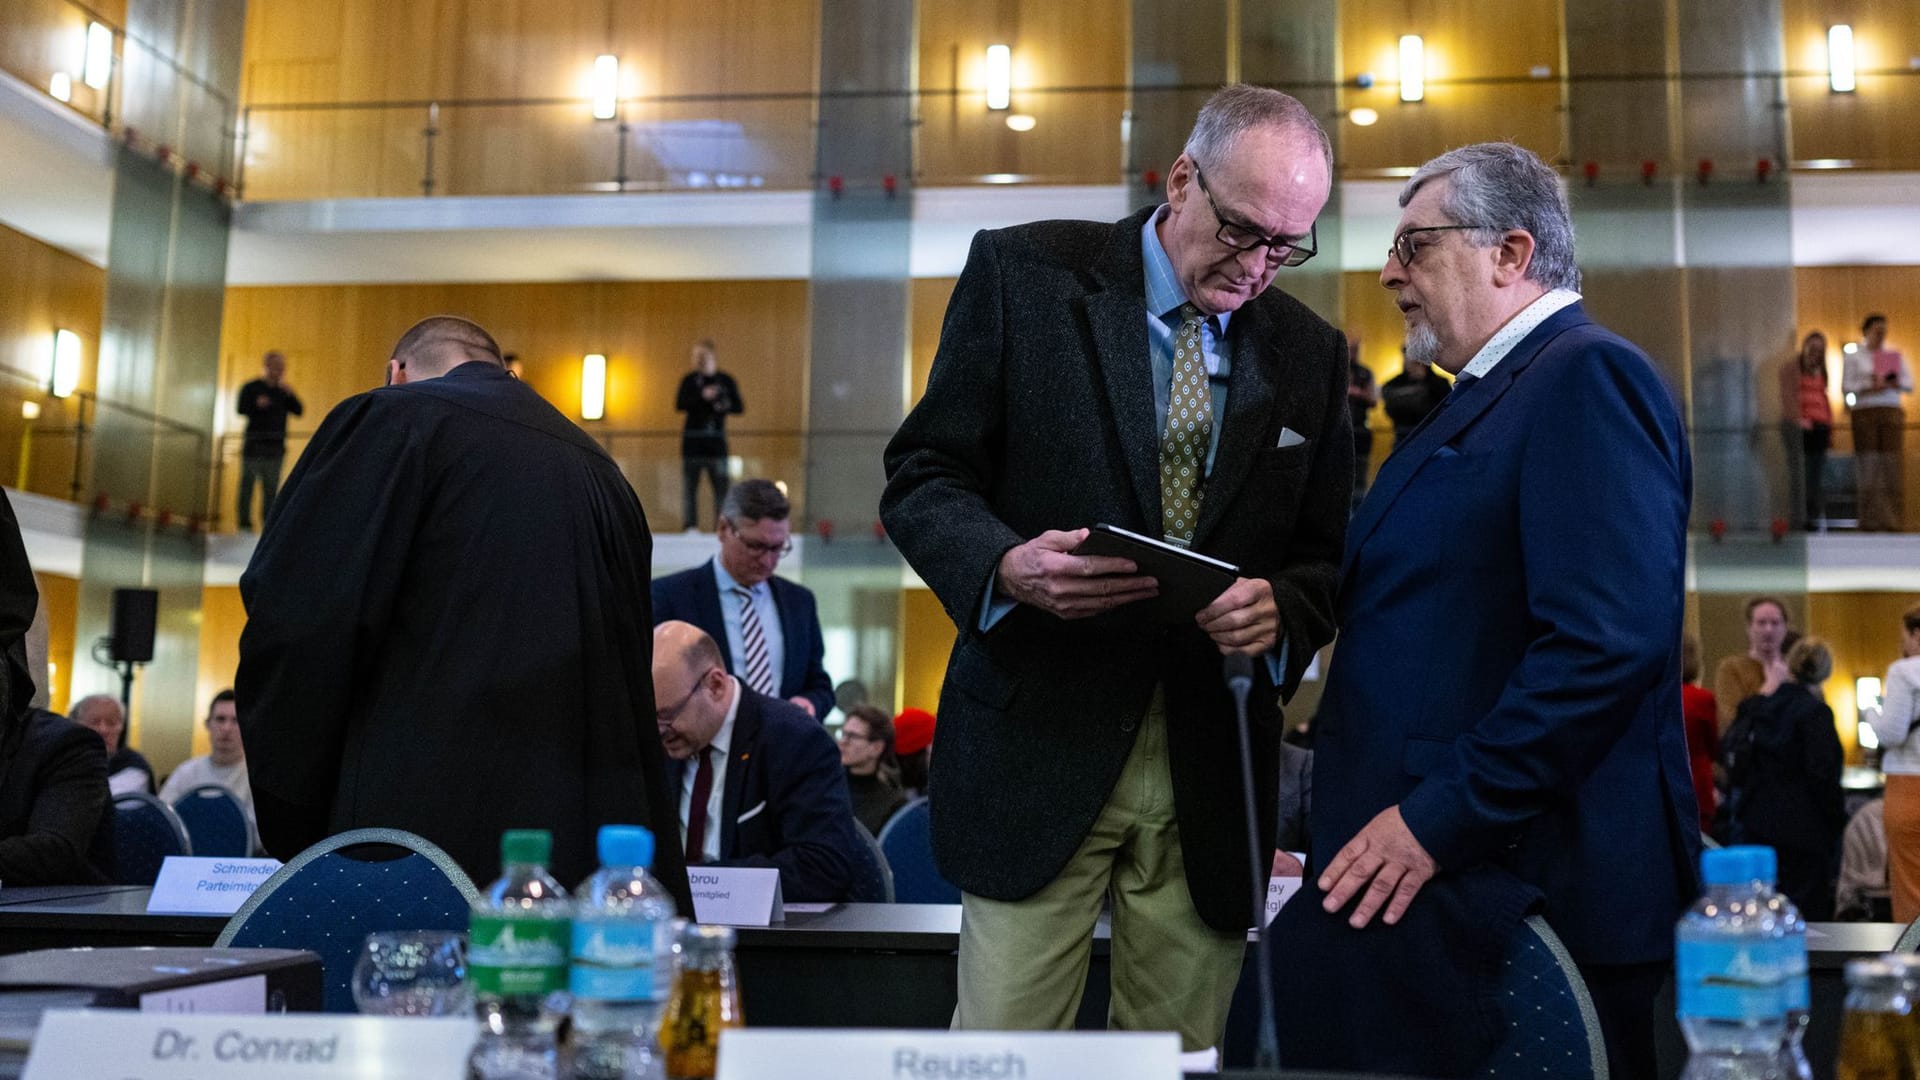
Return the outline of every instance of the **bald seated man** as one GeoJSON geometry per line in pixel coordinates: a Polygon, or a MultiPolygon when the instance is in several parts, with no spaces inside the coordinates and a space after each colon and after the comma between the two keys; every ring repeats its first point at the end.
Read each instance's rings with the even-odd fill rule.
{"type": "Polygon", "coordinates": [[[554,875],[572,885],[595,869],[594,836],[602,824],[639,824],[661,833],[654,872],[691,912],[674,816],[655,719],[650,670],[650,535],[640,504],[616,465],[599,445],[505,369],[494,337],[468,319],[437,315],[402,335],[387,362],[388,386],[348,399],[328,415],[293,472],[240,586],[248,615],[235,687],[262,844],[283,860],[334,832],[376,825],[409,830],[444,848],[481,884],[497,876],[500,833],[513,827],[552,830],[554,875]]]}
{"type": "Polygon", "coordinates": [[[126,714],[119,700],[110,694],[96,693],[82,698],[70,706],[68,716],[71,721],[97,733],[102,740],[108,759],[109,788],[114,796],[131,793],[154,794],[155,784],[152,768],[143,755],[126,744],[126,714]]]}
{"type": "Polygon", "coordinates": [[[778,868],[785,901],[828,902],[883,899],[862,889],[882,877],[855,818],[837,747],[820,723],[796,705],[755,691],[729,673],[717,643],[707,632],[689,623],[669,620],[654,630],[652,664],[659,736],[667,754],[666,789],[678,798],[679,835],[690,863],[778,868]]]}

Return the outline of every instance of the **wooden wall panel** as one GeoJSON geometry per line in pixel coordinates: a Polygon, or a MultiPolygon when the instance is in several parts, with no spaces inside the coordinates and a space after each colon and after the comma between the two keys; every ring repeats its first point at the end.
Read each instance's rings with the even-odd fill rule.
{"type": "Polygon", "coordinates": [[[73,430],[80,417],[78,398],[54,399],[47,391],[55,329],[71,329],[82,342],[81,391],[94,388],[106,276],[102,268],[0,225],[0,365],[6,369],[0,373],[0,483],[62,498],[70,498],[75,446],[73,430]],[[42,414],[31,422],[23,417],[22,405],[28,401],[39,405],[42,414]]]}
{"type": "Polygon", "coordinates": [[[913,280],[910,298],[910,315],[909,378],[910,386],[909,409],[923,397],[932,364],[937,352],[944,316],[958,278],[928,278],[913,280]]]}
{"type": "Polygon", "coordinates": [[[1920,56],[1920,6],[1909,0],[1852,0],[1840,6],[1824,0],[1782,0],[1786,68],[1809,73],[1788,81],[1794,159],[1842,159],[1870,168],[1912,169],[1920,166],[1920,140],[1913,139],[1912,119],[1920,110],[1920,79],[1909,70],[1911,57],[1920,56]],[[1858,69],[1862,72],[1893,70],[1888,75],[1860,74],[1856,92],[1836,95],[1827,84],[1827,26],[1845,20],[1853,27],[1858,69]]]}
{"type": "MultiPolygon", "coordinates": [[[[288,380],[301,395],[308,412],[290,423],[290,451],[297,451],[330,408],[348,396],[380,385],[391,346],[414,321],[442,312],[470,317],[488,328],[507,351],[519,354],[529,383],[569,416],[578,416],[581,357],[592,351],[608,356],[607,418],[582,426],[611,445],[658,529],[679,529],[679,417],[672,396],[687,367],[690,344],[704,336],[717,342],[720,365],[738,380],[747,412],[731,422],[733,450],[749,474],[786,480],[804,516],[804,464],[801,453],[806,408],[807,286],[801,281],[454,285],[402,285],[236,288],[227,290],[220,385],[223,431],[238,432],[243,426],[230,404],[239,386],[256,375],[263,352],[277,347],[289,356],[288,380]]],[[[237,437],[229,437],[221,505],[223,515],[231,514],[237,437]]]]}
{"type": "Polygon", "coordinates": [[[1124,0],[1088,0],[1070,5],[1046,0],[963,0],[919,6],[918,78],[921,89],[918,168],[920,182],[930,185],[973,182],[983,174],[1017,174],[1041,183],[1113,183],[1122,175],[1120,124],[1128,102],[1125,92],[1039,93],[1034,88],[1119,87],[1128,83],[1130,5],[1124,0]],[[985,106],[985,50],[989,44],[1008,44],[1013,57],[1012,104],[1008,112],[991,112],[985,106]],[[1010,112],[1034,117],[1034,129],[1015,133],[1004,122],[1010,112]]]}
{"type": "Polygon", "coordinates": [[[1825,684],[1825,700],[1833,708],[1840,737],[1850,756],[1855,756],[1857,709],[1854,680],[1865,675],[1884,679],[1888,664],[1900,657],[1901,613],[1920,600],[1920,594],[1888,592],[1812,594],[1809,598],[1809,632],[1826,639],[1835,654],[1833,677],[1825,684]]]}
{"type": "MultiPolygon", "coordinates": [[[[196,719],[192,730],[191,755],[210,753],[210,741],[204,723],[200,723],[215,693],[232,688],[239,660],[239,640],[245,624],[245,609],[236,586],[205,586],[202,591],[202,618],[198,648],[198,671],[194,703],[190,714],[196,719]]],[[[162,768],[161,762],[154,761],[156,771],[162,768]]],[[[178,762],[171,762],[164,767],[169,769],[178,762]]]]}
{"type": "Polygon", "coordinates": [[[77,579],[50,573],[35,573],[41,605],[46,612],[48,623],[48,655],[50,666],[49,709],[64,715],[70,703],[73,671],[79,584],[77,579]]]}
{"type": "Polygon", "coordinates": [[[442,107],[434,150],[436,195],[592,191],[616,179],[619,132],[615,123],[593,121],[586,107],[593,57],[609,51],[620,57],[625,96],[803,95],[796,100],[655,103],[630,107],[628,177],[641,184],[686,183],[689,171],[761,175],[769,187],[807,186],[810,167],[819,9],[811,0],[670,0],[642,5],[589,0],[353,0],[326,5],[300,0],[256,0],[249,8],[243,92],[247,103],[419,102],[408,108],[254,112],[251,119],[246,178],[249,197],[260,199],[418,195],[424,173],[428,101],[582,99],[558,105],[442,107]]]}
{"type": "Polygon", "coordinates": [[[900,609],[900,662],[895,709],[916,707],[937,713],[947,665],[955,638],[955,626],[931,590],[923,588],[902,590],[900,609]]]}
{"type": "Polygon", "coordinates": [[[1526,80],[1534,66],[1546,66],[1556,78],[1561,74],[1561,5],[1518,0],[1495,0],[1473,5],[1448,4],[1437,0],[1343,0],[1339,12],[1342,73],[1348,80],[1368,71],[1378,80],[1373,90],[1346,89],[1342,108],[1371,107],[1379,113],[1379,123],[1366,128],[1346,123],[1341,133],[1342,166],[1352,170],[1375,170],[1416,165],[1455,146],[1492,139],[1510,139],[1552,160],[1564,154],[1557,82],[1553,79],[1486,86],[1447,84],[1443,80],[1501,77],[1526,80]],[[1424,39],[1429,83],[1423,103],[1401,103],[1398,99],[1398,40],[1402,34],[1420,34],[1424,39]]]}
{"type": "Polygon", "coordinates": [[[125,27],[125,0],[88,0],[86,7],[66,0],[9,0],[0,6],[0,68],[40,91],[48,91],[55,72],[69,74],[72,108],[95,119],[102,115],[110,88],[97,91],[85,85],[81,77],[84,63],[86,29],[90,21],[89,9],[115,28],[125,27]]]}

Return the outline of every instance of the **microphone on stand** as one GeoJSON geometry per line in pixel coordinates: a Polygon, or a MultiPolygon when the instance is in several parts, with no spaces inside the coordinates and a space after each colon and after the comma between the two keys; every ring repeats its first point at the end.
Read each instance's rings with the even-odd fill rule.
{"type": "Polygon", "coordinates": [[[1251,873],[1255,944],[1260,1013],[1255,1065],[1261,1069],[1277,1069],[1279,1065],[1269,940],[1265,931],[1266,883],[1270,867],[1262,865],[1257,803],[1255,792],[1247,705],[1253,682],[1252,657],[1235,652],[1225,655],[1223,666],[1226,685],[1235,702],[1244,808],[1247,828],[1249,868],[1251,873]]]}

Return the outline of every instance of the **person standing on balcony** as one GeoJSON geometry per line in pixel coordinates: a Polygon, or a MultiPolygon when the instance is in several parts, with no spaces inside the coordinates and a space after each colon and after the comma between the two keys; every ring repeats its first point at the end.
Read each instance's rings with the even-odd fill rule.
{"type": "Polygon", "coordinates": [[[264,354],[262,376],[243,385],[237,399],[237,412],[248,419],[243,441],[238,500],[238,527],[244,531],[252,531],[252,492],[257,481],[261,489],[261,514],[263,523],[271,519],[284,464],[287,417],[303,415],[303,405],[285,380],[286,362],[284,355],[276,350],[264,354]]]}
{"type": "Polygon", "coordinates": [[[1859,504],[1859,528],[1864,531],[1898,531],[1903,525],[1903,395],[1914,392],[1913,373],[1900,352],[1885,348],[1888,324],[1885,314],[1868,314],[1862,325],[1862,343],[1845,358],[1843,388],[1848,396],[1853,434],[1859,504]]]}
{"type": "Polygon", "coordinates": [[[683,527],[688,531],[698,530],[698,485],[703,473],[709,478],[716,513],[726,497],[729,484],[727,472],[728,446],[725,434],[725,417],[743,412],[742,399],[733,377],[717,368],[715,344],[708,338],[695,343],[691,353],[693,370],[683,378],[676,395],[676,409],[685,414],[682,443],[683,467],[683,527]]]}

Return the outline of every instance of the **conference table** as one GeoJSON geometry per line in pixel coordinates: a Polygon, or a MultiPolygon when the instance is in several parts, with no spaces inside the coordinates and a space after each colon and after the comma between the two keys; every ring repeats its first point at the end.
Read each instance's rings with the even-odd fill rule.
{"type": "MultiPolygon", "coordinates": [[[[756,1027],[947,1027],[954,1009],[960,908],[956,905],[848,904],[789,911],[784,925],[737,929],[737,959],[748,1021],[756,1027]]],[[[122,886],[79,886],[48,888],[0,888],[0,953],[75,946],[211,945],[228,920],[223,916],[147,914],[147,888],[122,886]]],[[[1830,1076],[1844,1001],[1843,967],[1847,959],[1890,951],[1905,927],[1886,923],[1821,923],[1810,926],[1808,943],[1813,1016],[1806,1047],[1817,1077],[1830,1076]]],[[[1096,929],[1088,986],[1077,1021],[1081,1028],[1104,1028],[1108,996],[1108,929],[1104,918],[1096,929]]],[[[1676,1025],[1666,1021],[1662,1033],[1661,1075],[1677,1075],[1684,1056],[1676,1025]]],[[[1670,988],[1661,1015],[1672,1016],[1670,988]]]]}

